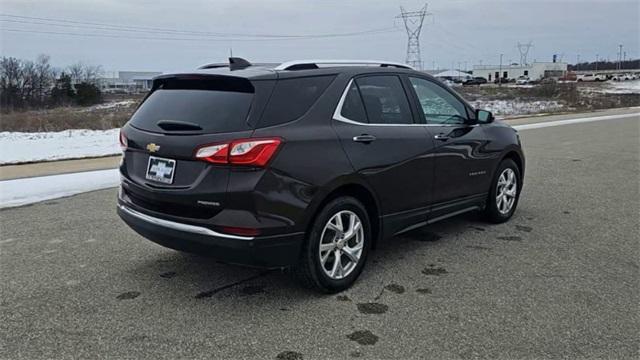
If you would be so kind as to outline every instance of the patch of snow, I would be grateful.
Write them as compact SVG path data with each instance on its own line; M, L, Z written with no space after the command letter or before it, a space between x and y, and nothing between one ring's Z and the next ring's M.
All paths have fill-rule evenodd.
M46 176L12 180L0 181L0 208L14 207L68 196L90 191L108 188L118 186L120 180L119 169L104 170Z
M91 111L98 110L112 109L122 107L128 107L137 102L134 100L125 100L123 101L110 102L108 103L100 104L89 107L83 110L83 112L87 112Z
M109 130L69 130L58 132L37 132L33 133L15 132L0 132L0 164L12 164L28 162L102 156L119 154L121 152L119 144L119 128Z
M495 115L520 115L527 114L544 113L556 111L563 109L563 104L557 101L532 101L510 100L478 100L470 102L476 108L490 111Z
M598 92L616 94L640 94L640 80L634 80L630 81L619 81L615 82L613 81L607 82L606 87L594 91Z

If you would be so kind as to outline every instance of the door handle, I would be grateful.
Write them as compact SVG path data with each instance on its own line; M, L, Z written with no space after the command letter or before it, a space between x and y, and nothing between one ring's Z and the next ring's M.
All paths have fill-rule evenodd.
M370 143L371 142L377 139L376 138L374 135L365 134L361 134L363 135L355 136L353 137L353 141L356 142Z
M441 133L442 134L436 134L434 137L436 140L445 141L449 140L450 138L449 136Z

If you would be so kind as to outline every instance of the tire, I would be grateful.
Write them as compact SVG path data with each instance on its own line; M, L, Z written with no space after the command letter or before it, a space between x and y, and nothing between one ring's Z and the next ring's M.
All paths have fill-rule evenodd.
M502 223L508 221L514 213L517 207L522 187L522 180L520 170L514 161L510 159L504 159L499 165L494 175L489 192L485 208L485 216L488 221L495 223ZM514 176L515 194L509 189L513 189L510 182L504 183L503 180L508 179L511 172ZM498 197L500 193L503 194L501 202ZM506 206L510 203L510 206Z
M293 269L293 275L303 286L327 293L334 293L342 291L350 287L356 280L362 271L372 244L372 236L370 219L364 206L356 199L352 197L338 197L325 205L315 218L307 235L298 263ZM346 232L349 236L349 226L353 220L352 214L356 216L361 225L359 229L350 233L355 234L350 239L339 237ZM341 219L343 232L342 234L336 230L338 221L337 216ZM347 252L355 255L360 254L356 262L353 257L348 257ZM336 266L336 250L339 254L340 266ZM320 251L321 242L324 249L331 248L331 250ZM328 274L335 270L334 277ZM337 268L342 268L342 275ZM325 261L323 265L321 258ZM357 250L361 247L361 251Z

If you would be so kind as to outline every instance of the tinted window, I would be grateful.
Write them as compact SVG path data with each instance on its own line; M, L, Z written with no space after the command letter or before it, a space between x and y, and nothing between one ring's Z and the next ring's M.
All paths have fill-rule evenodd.
M400 80L397 76L369 76L360 78L356 80L358 86L361 93L369 122L373 124L411 124L413 121L408 102Z
M341 113L340 114L347 119L359 122L366 123L367 121L365 110L362 101L358 88L355 82L352 82L350 86L344 101L342 105Z
M426 119L427 123L444 124L461 124L467 119L465 105L453 95L442 87L430 81L419 78L410 77L410 80L416 93Z
M278 80L276 84L266 109L260 122L261 127L270 126L287 122L294 120L304 115L320 96L332 81L335 76L319 76L313 77L286 79Z
M202 132L229 132L247 129L246 119L254 94L249 92L222 91L218 90L172 89L159 89L150 94L133 116L130 121L133 126L145 130L159 132L166 131L156 125L160 120L186 122L194 124L202 128Z

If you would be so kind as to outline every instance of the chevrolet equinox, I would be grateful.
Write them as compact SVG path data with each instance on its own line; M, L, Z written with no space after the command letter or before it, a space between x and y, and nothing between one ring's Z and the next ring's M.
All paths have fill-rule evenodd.
M120 216L132 229L152 241L172 249L211 256L223 262L270 268L289 268L303 284L324 292L338 292L351 286L362 271L368 255L377 242L446 218L471 211L482 211L489 222L505 222L514 214L522 188L525 162L518 133L487 111L474 109L454 91L431 76L403 64L371 61L293 61L274 66L252 64L242 58L230 58L228 64L209 64L191 72L162 75L154 79L152 88L119 135L124 155L120 169L122 177L117 209Z

